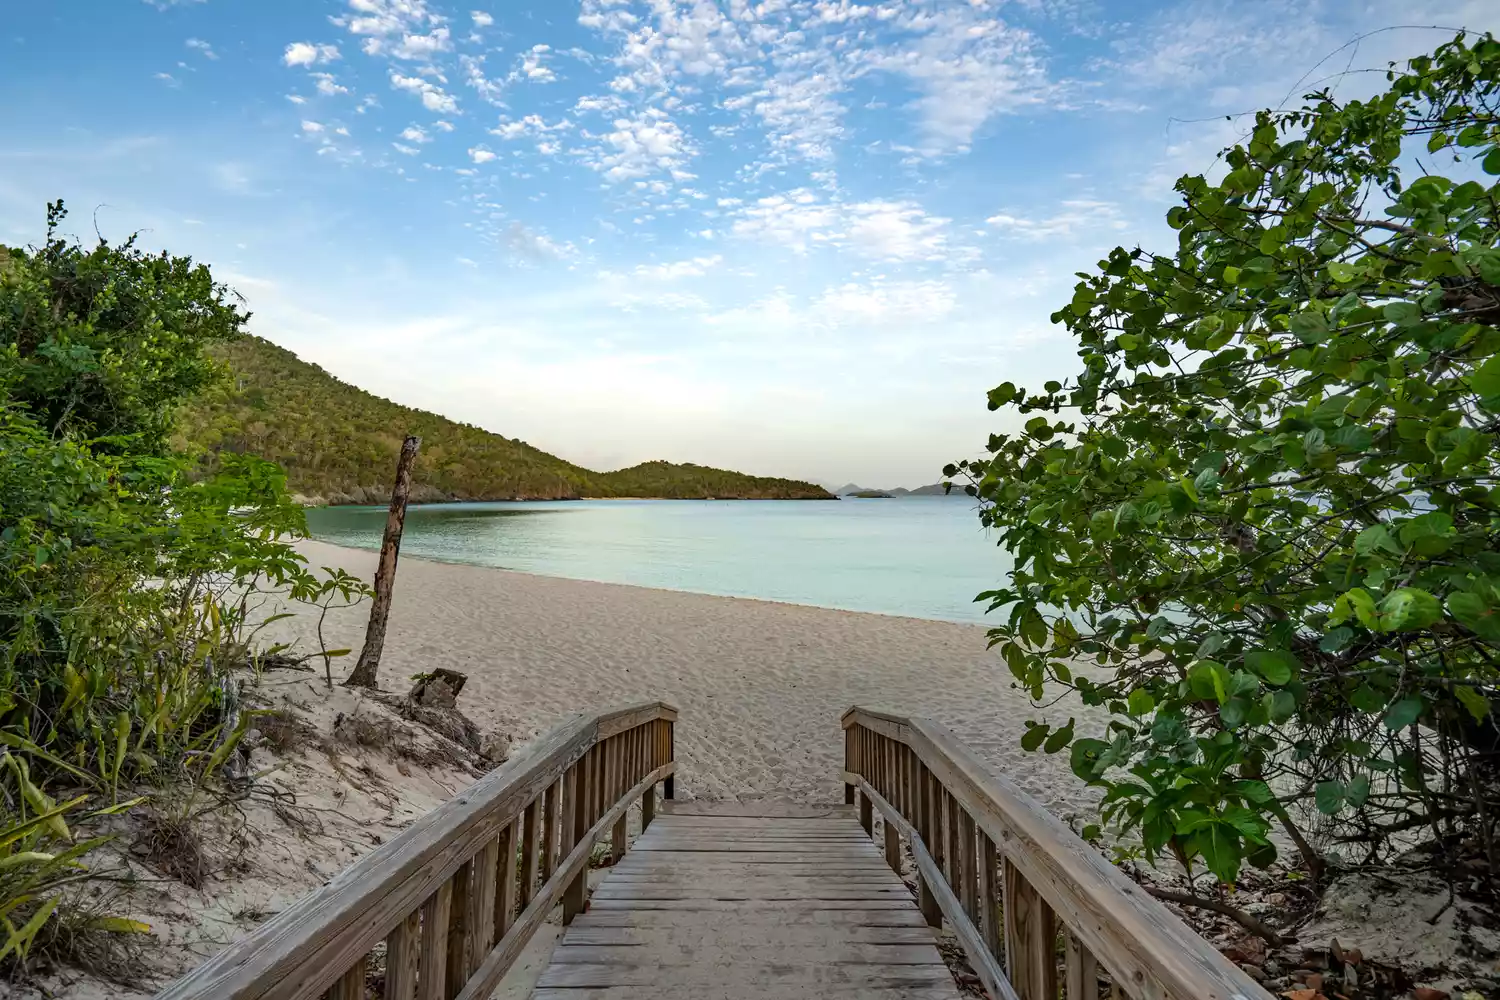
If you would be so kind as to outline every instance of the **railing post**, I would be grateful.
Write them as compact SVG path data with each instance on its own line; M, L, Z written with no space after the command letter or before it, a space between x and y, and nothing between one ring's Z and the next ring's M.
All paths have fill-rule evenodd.
M674 724L670 721L664 721L665 733L664 743L665 749L665 759L662 764L675 761L674 730ZM675 800L675 775L668 775L663 782L663 799L668 800Z
M857 764L855 757L855 726L850 726L844 729L845 745L844 770L850 773L857 773ZM853 784L844 783L844 805L854 805L856 788Z
M591 792L589 782L593 751L589 750L575 765L572 773L572 817L565 817L572 831L570 839L571 847L575 849L588 832ZM587 863L568 885L563 896L564 923L569 924L584 909L588 871Z
M933 835L935 809L934 796L935 783L928 768L918 760L916 765L917 777L917 815L914 827L930 855L936 854ZM918 875L918 903L924 918L930 927L941 927L942 919L940 906L925 877Z

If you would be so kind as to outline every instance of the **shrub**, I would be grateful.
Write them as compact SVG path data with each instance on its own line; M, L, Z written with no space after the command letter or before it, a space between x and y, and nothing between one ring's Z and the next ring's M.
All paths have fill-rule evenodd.
M1389 855L1401 835L1425 835L1449 851L1480 844L1497 866L1494 697L1500 678L1500 230L1500 42L1462 36L1390 73L1388 90L1368 100L1341 102L1321 91L1298 111L1259 113L1248 141L1225 152L1223 180L1183 177L1167 221L1179 234L1174 254L1118 248L1078 282L1072 301L1052 316L1078 340L1081 374L1030 392L1007 383L990 392L990 408L1023 414L1024 432L993 436L985 459L963 463L989 523L1016 558L1012 580L981 598L1008 617L990 633L1018 683L1039 699L1048 681L1070 687L1111 714L1102 733L1035 724L1022 740L1029 749L1071 753L1073 772L1103 790L1103 816L1150 856L1168 850L1189 867L1232 883L1243 865L1274 859L1270 828L1283 827L1316 873L1330 844L1374 858ZM1314 845L1304 826L1321 812L1327 838Z

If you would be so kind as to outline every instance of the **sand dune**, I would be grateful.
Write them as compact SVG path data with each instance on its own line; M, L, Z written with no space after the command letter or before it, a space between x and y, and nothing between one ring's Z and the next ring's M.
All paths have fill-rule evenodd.
M1023 754L1017 743L1032 710L997 655L986 650L983 627L563 579L402 558L381 674L384 688L402 687L410 675L444 665L470 675L460 706L482 726L506 725L521 739L545 729L563 714L658 698L678 705L679 795L723 799L785 798L829 802L838 796L842 746L839 715L853 703L942 721L1055 812L1066 817L1088 800L1067 768L1066 755ZM341 566L371 580L375 553L307 542L302 548L315 566ZM332 645L359 648L367 611L362 607L333 615L325 629ZM293 623L305 650L310 623L305 615ZM1068 711L1052 707L1043 717L1065 723Z

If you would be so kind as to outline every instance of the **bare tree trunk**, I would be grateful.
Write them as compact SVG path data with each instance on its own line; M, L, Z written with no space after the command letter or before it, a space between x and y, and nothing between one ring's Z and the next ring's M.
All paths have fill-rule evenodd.
M365 642L356 666L343 685L378 689L377 672L382 653L410 487L412 470L421 442L418 436L406 436L398 461L397 471L374 584L375 594L367 627Z

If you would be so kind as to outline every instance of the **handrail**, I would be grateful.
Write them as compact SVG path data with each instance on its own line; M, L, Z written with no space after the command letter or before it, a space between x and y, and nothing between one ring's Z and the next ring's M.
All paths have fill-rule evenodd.
M947 729L931 721L853 707L844 714L846 803L859 796L861 824L871 834L873 810L884 817L886 861L899 869L901 839L907 841L918 871L919 906L934 927L946 917L985 987L996 1000L1057 1000L1061 978L1068 1000L1097 1000L1102 966L1114 996L1142 1000L1270 1000L1270 995L1011 781L993 770ZM1065 946L1060 970L1058 958L1059 929Z
M664 783L665 798L673 798L675 708L656 701L595 716L575 715L531 743L518 755L254 931L157 995L156 1000L315 1000L365 1000L367 967L384 942L383 1000L485 1000L560 900L567 923L584 908L589 858L595 844L611 830L616 858L626 850L626 811L639 798L644 828L655 817L655 784Z

